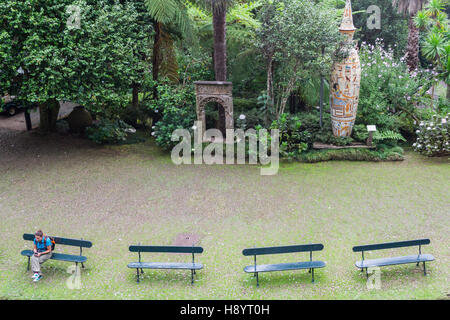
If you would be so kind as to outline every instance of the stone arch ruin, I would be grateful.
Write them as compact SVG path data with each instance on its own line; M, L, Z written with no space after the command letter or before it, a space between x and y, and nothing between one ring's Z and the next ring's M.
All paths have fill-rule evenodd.
M233 110L232 87L232 82L212 81L195 81L196 98L197 120L202 122L202 137L206 127L205 108L208 102L215 102L219 104L223 107L225 116L225 129L234 129Z

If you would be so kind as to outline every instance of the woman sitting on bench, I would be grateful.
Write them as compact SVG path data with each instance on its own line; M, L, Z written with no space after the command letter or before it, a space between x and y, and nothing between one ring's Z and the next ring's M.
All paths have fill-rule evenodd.
M31 268L33 272L32 278L35 283L42 279L43 275L42 276L40 265L52 257L52 243L50 237L44 236L42 231L38 230L35 234L35 238L33 242L35 247L33 248L34 254L31 258Z

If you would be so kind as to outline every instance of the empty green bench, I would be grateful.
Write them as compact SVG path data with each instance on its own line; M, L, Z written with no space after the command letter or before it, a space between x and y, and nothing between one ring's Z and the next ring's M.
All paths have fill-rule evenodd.
M291 270L308 269L311 274L312 272L312 281L314 284L314 269L325 267L325 262L321 261L313 261L312 256L312 251L319 251L323 250L323 244L309 244L305 245L298 245L284 246L272 247L250 248L244 249L242 253L245 256L254 256L254 265L244 267L245 273L254 273L257 283L257 287L259 287L259 281L258 272L287 271ZM310 261L274 264L257 265L256 256L259 255L282 254L291 253L296 253L299 252L310 252Z
M169 269L178 270L182 269L191 270L191 284L194 284L194 277L195 271L203 268L203 265L200 263L195 263L195 254L199 254L203 252L203 248L196 246L154 246L134 245L129 246L129 252L138 252L138 262L132 262L128 264L128 268L136 269L137 279L137 284L141 280L139 279L140 275L139 270L143 273L143 269ZM141 262L141 253L188 253L192 254L192 262L188 263L168 262Z
M413 240L405 241L374 244L358 246L353 247L353 252L361 252L362 256L362 260L355 263L356 267L361 269L361 273L366 268L366 275L368 278L368 273L367 269L371 267L377 267L395 265L403 264L414 263L418 266L420 262L423 262L424 274L426 277L426 267L425 263L431 261L435 259L431 254L422 254L421 246L430 244L430 239L419 239L417 240ZM400 256L366 260L364 257L364 252L369 251L398 248L405 247L409 247L411 246L418 246L418 254L416 255Z
M84 269L84 264L87 260L87 257L83 256L82 253L83 248L92 248L92 242L81 239L80 240L67 238L49 236L54 239L56 244L55 249L62 245L79 247L80 251L79 255L66 254L53 252L51 259L60 261L73 262L77 267L80 262ZM28 257L28 262L27 271L31 270L30 269L30 259L34 254L33 250L23 250L21 253L22 256ZM23 234L23 239L27 241L32 241L36 238L34 234Z

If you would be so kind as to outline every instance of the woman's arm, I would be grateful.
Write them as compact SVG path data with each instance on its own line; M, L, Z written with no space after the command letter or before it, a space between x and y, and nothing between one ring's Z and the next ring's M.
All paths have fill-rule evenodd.
M48 246L46 251L39 253L39 255L42 255L47 254L51 252L51 246Z
M51 245L49 245L48 247L47 245L47 250L42 252L37 253L37 255L38 257L42 255L47 254L51 252Z

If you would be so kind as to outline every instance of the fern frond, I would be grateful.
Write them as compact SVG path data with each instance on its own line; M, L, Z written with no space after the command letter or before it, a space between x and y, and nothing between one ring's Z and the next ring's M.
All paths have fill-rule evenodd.
M179 5L178 1L174 0L145 0L146 7L150 15L158 22L165 24L172 23L175 18L178 8L179 10Z
M373 139L379 141L387 140L402 141L406 141L406 140L400 133L390 130L385 130L383 131L378 131L374 133Z

